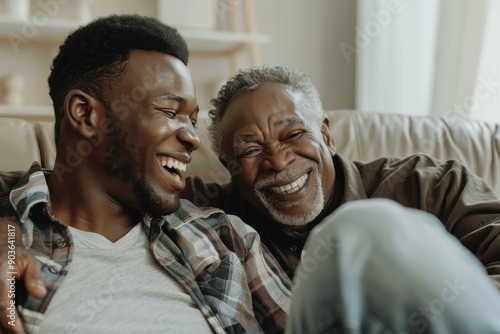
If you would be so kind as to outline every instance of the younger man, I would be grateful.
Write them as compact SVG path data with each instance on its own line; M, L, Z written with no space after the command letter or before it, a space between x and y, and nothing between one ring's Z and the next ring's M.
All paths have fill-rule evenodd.
M87 333L201 333L282 332L290 300L290 282L269 253L261 247L258 234L236 217L226 215L219 209L201 209L178 197L185 184L182 172L201 143L194 129L198 113L193 81L187 67L188 51L184 39L171 27L151 18L126 15L104 17L76 30L67 38L53 62L49 83L55 114L56 160L53 172L44 172L36 162L8 195L4 194L0 199L3 208L12 206L21 223L24 243L41 265L41 277L48 291L25 295L17 286L15 292L20 318L2 318L3 331L21 331L21 320L28 333L55 333L72 332ZM124 109L121 100L131 93L142 98ZM79 163L72 162L70 152L82 152ZM3 295L2 311L14 304ZM21 233L17 230L18 254L22 255L19 238ZM3 266L2 277L8 273Z

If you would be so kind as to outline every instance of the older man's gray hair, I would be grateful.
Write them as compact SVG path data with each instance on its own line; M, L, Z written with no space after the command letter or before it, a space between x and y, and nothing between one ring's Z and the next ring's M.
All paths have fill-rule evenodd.
M209 128L209 132L213 150L222 158L226 158L222 149L222 135L220 129L220 123L223 117L227 107L231 100L242 93L255 90L262 84L266 82L275 82L284 84L295 90L303 93L306 98L306 120L311 120L311 125L314 124L320 125L323 120L324 112L319 95L308 76L299 70L277 66L273 67L263 66L265 67L252 68L241 70L234 76L229 79L226 83L219 91L216 98L214 98L209 102L215 107L208 112L212 122Z

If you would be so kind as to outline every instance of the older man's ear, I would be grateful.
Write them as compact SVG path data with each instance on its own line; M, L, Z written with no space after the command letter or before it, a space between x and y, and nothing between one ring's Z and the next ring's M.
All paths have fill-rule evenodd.
M329 150L332 156L332 157L336 155L336 148L332 132L330 128L330 121L327 115L325 115L321 126L321 131L323 138L323 139Z

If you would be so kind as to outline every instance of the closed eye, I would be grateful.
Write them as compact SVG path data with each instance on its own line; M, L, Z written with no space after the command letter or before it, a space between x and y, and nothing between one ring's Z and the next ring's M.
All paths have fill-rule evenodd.
M289 142L297 139L301 137L305 132L305 130L295 130L297 131L293 131L287 134L283 141L284 142Z
M172 118L173 118L177 115L176 114L175 110L165 109L160 109L160 111L164 113L167 117Z
M174 118L175 117L177 112L176 111L175 109L171 109L163 108L156 106L153 105L152 108L158 111L163 113L166 116L170 118Z
M241 153L237 154L237 159L242 158L247 158L254 157L261 153L262 151L262 147L258 146L253 146L243 150Z

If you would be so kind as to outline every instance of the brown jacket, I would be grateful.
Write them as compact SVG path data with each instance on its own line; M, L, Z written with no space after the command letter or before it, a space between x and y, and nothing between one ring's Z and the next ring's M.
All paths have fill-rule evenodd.
M371 198L384 198L391 199L405 206L429 212L438 218L449 232L453 235L483 263L493 281L500 289L500 200L489 185L483 180L469 171L458 161L441 162L424 155L413 155L403 159L393 158L384 158L369 162L354 162L337 155L334 160L337 177L336 194L338 198L326 209L330 213L343 203L355 200ZM297 234L278 226L239 200L238 190L229 185L223 187L213 184L205 184L200 178L190 178L183 197L190 199L198 206L215 206L223 209L228 213L238 215L260 233L263 242L271 251L291 277L298 263L307 234ZM426 241L422 240L424 246Z

